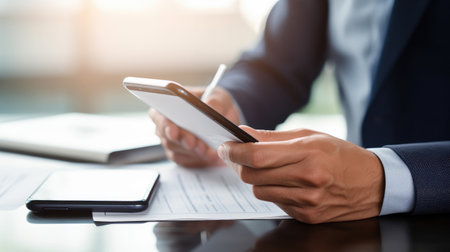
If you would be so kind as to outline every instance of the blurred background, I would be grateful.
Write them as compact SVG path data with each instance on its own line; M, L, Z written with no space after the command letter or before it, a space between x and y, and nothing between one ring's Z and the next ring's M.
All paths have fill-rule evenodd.
M230 67L243 51L253 46L262 32L267 15L276 0L0 0L0 114L52 114L66 112L111 113L146 111L147 107L124 90L121 82L125 76L135 76L168 79L187 85L206 85L212 78L219 64L224 62ZM307 113L332 114L340 112L336 86L330 68L327 66L315 85L311 102L302 112Z

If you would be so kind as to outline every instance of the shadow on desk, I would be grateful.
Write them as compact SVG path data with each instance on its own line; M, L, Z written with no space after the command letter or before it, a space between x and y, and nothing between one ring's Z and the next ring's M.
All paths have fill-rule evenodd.
M333 223L314 225L304 224L293 220L281 221L277 228L265 235L255 243L254 251L274 251L278 250L283 251L381 251L381 237L378 219L370 219L361 221L337 223Z
M160 251L351 251L380 251L381 246L380 231L377 218L364 221L315 225L304 224L294 220L276 221L258 221L210 222L160 223L155 226L154 231L157 238L157 246ZM256 231L266 231L258 235Z
M211 221L161 222L148 226L156 239L156 248L160 251L195 251L199 252L206 251L336 251L393 251L397 252L408 251L450 251L450 215L420 216L410 216L394 215L357 221L311 225L292 220L285 220L281 221L273 220ZM76 224L94 224L90 214L70 215L42 215L30 212L27 216L28 222L35 224L66 224L69 228L71 223ZM110 224L105 227L119 228L128 226L119 224Z
M436 216L404 216L396 215L358 221L313 225L305 224L294 220L272 221L215 221L193 222L170 222L158 223L153 230L157 238L157 246L160 251L303 251L394 251L398 252L407 251L450 251L450 216L446 215Z
M92 219L92 213L88 212L72 213L55 213L51 214L45 213L36 213L31 211L27 214L26 218L29 223L36 224L83 224L94 223Z

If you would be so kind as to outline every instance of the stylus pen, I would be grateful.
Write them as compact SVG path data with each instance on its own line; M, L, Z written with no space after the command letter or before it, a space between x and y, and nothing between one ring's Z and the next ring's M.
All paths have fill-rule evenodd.
M201 98L201 99L204 103L208 97L211 93L213 89L217 86L217 84L222 76L226 69L226 65L224 64L220 64L216 73L213 79L210 83L206 88Z

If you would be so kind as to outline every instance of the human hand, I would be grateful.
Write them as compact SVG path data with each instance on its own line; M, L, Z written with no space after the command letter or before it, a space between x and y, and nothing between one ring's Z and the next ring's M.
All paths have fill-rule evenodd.
M247 143L227 142L219 147L218 152L220 157L237 171L243 181L253 185L253 192L258 199L274 202L288 214L298 220L307 223L317 223L342 221L362 219L377 216L381 209L384 191L384 173L381 163L375 154L365 149L351 143L326 134L309 130L297 130L280 132L257 130L242 125L241 128L259 140L257 143Z
M164 116L154 109L150 109L149 114L156 126L155 132L160 138L167 157L178 164L185 167L199 167L223 165L222 160L218 158L216 150L212 149L200 139L190 132L176 125ZM233 100L228 92L222 88L216 87L206 101L206 103L231 121L236 124L240 123L238 110ZM196 88L195 87L187 89L193 94L200 97L204 90L204 88Z

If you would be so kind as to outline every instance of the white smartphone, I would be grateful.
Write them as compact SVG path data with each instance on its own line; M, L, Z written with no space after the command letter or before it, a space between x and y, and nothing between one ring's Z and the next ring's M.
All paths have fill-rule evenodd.
M158 172L150 170L78 170L74 171L60 171L52 173L35 191L28 199L26 204L27 208L35 212L92 211L129 212L143 211L148 207L152 197L155 193L158 184L159 176Z
M132 77L126 77L123 83L125 88L135 96L161 113L177 125L191 132L210 146L216 150L223 142L229 141L248 142L257 142L257 140L203 102L198 98L189 92L179 84L173 81Z

